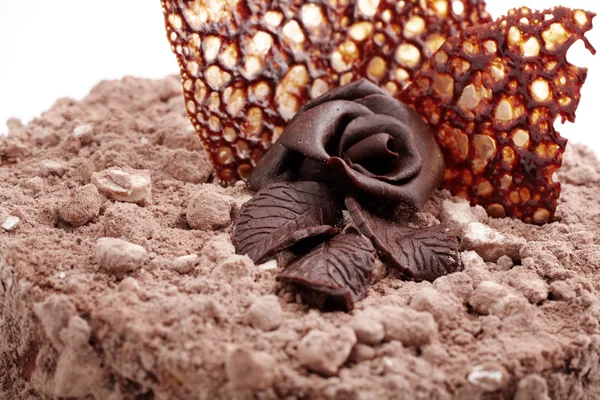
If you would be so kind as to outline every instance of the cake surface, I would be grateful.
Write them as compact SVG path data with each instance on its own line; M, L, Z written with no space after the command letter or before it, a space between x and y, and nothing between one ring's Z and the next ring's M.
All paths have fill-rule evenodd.
M488 219L484 210L451 197L447 192L437 192L415 222L447 223L461 239L463 270L430 283L402 281L386 274L383 265L375 275L367 296L352 313L321 312L304 305L296 291L274 280L286 257L257 266L246 256L235 255L230 237L232 220L251 193L240 183L226 189L211 182L211 166L186 117L177 78L154 81L135 79L101 83L81 102L65 99L26 126L10 120L10 134L0 142L0 399L253 399L414 399L591 399L600 397L600 301L598 288L600 261L600 165L591 149L570 144L558 177L563 185L555 222L541 226L528 225L514 219Z

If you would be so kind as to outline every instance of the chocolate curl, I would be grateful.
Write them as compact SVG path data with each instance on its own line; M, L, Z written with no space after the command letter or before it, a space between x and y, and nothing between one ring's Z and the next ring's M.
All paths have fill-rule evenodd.
M491 21L483 0L426 0L397 2L352 0L345 2L332 1L312 3L287 0L269 1L230 2L223 0L200 1L190 0L162 0L167 36L179 63L187 114L215 168L215 176L219 181L228 183L247 178L254 167L303 104L332 89L365 77L395 96L409 83L421 66L447 38L458 34L463 28Z
M570 64L566 59L567 49L580 38L593 54L594 49L584 36L592 27L593 13L560 7L550 10L535 12L526 8L511 10L508 15L494 22L467 29L458 36L450 38L428 61L400 97L405 102L412 105L433 128L446 161L446 170L443 186L453 194L470 200L472 205L480 204L494 217L512 216L529 223L542 224L553 220L561 186L551 178L562 164L562 157L567 141L553 128L556 118L573 122L580 97L580 92L588 71Z

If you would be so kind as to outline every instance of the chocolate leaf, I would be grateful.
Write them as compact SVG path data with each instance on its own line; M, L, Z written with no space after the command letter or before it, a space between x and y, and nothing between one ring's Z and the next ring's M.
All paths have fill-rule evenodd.
M416 281L433 281L439 277L460 270L461 266L458 248L458 239L445 227L440 225L420 228L404 228L395 223L377 216L362 205L355 198L348 196L346 200L346 206L354 221L359 232L368 237L383 258L390 264L399 270L401 274Z
M278 276L279 280L299 285L305 289L305 298L319 299L322 307L329 305L336 305L348 310L353 309L355 302L365 297L375 260L375 250L369 240L357 234L341 234L322 244L306 255L295 261L284 271Z
M242 207L239 215L235 221L233 237L233 243L238 254L246 254L255 262L260 262L272 255L295 244L301 240L320 235L331 235L338 231L334 226L342 219L340 206L334 195L325 185L315 182L297 182L295 183L277 183L257 192L255 196Z

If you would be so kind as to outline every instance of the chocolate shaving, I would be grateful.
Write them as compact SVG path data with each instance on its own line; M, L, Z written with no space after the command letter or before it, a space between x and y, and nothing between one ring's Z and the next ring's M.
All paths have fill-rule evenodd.
M466 29L461 34L451 38L425 63L413 82L401 96L402 100L411 105L435 128L437 140L445 156L446 170L443 186L453 194L470 200L472 205L479 204L485 207L490 215L497 217L512 216L527 222L542 224L553 220L561 185L553 180L553 174L561 167L563 154L567 141L553 128L557 117L573 122L580 97L580 90L587 76L587 69L575 67L566 60L567 49L580 38L589 50L595 51L584 35L592 28L593 13L559 7L551 10L536 12L523 8L510 11L508 15L492 23Z
M301 241L312 237L324 235L332 235L338 231L334 226L338 224L342 218L339 202L326 186L315 182L276 183L258 192L251 200L244 204L234 224L233 243L238 254L246 254L256 263L261 262L278 252L294 245Z
M419 228L403 228L395 223L374 214L353 197L347 196L346 205L360 233L369 238L382 257L399 271L404 277L420 281L433 281L441 276L459 271L461 267L458 239L447 228L441 225Z
M357 234L341 234L322 244L309 253L290 264L283 272L278 275L279 280L301 286L304 299L312 305L321 309L334 308L341 308L348 311L353 309L355 303L365 297L375 261L375 250L369 240Z
M491 21L483 0L463 0L460 12L454 6L457 0L428 0L395 2L354 0L346 1L323 1L312 3L284 0L275 2L269 1L230 2L224 1L162 0L167 36L179 63L187 114L215 167L217 180L231 182L248 177L255 164L283 131L287 123L305 102L335 88L365 76L395 96L408 84L428 57L436 51L448 37L456 35L464 28Z

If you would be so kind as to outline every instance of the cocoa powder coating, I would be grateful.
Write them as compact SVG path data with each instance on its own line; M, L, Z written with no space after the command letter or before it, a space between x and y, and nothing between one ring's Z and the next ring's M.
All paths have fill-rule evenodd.
M236 255L231 240L231 221L251 195L242 183L225 189L212 183L208 160L184 113L177 77L154 81L130 78L98 84L84 101L61 99L46 113L25 126L12 119L9 136L0 141L0 399L30 399L67 397L74 399L309 399L437 398L442 399L579 399L600 397L600 300L598 291L600 260L600 169L597 157L584 146L570 145L558 177L564 185L554 223L536 227L511 219L489 219L481 208L472 208L440 191L413 220L415 225L446 223L460 238L464 270L429 282L407 282L387 275L379 265L364 300L357 302L353 313L311 311L294 290L274 279L284 265L285 257L257 265L245 256Z

